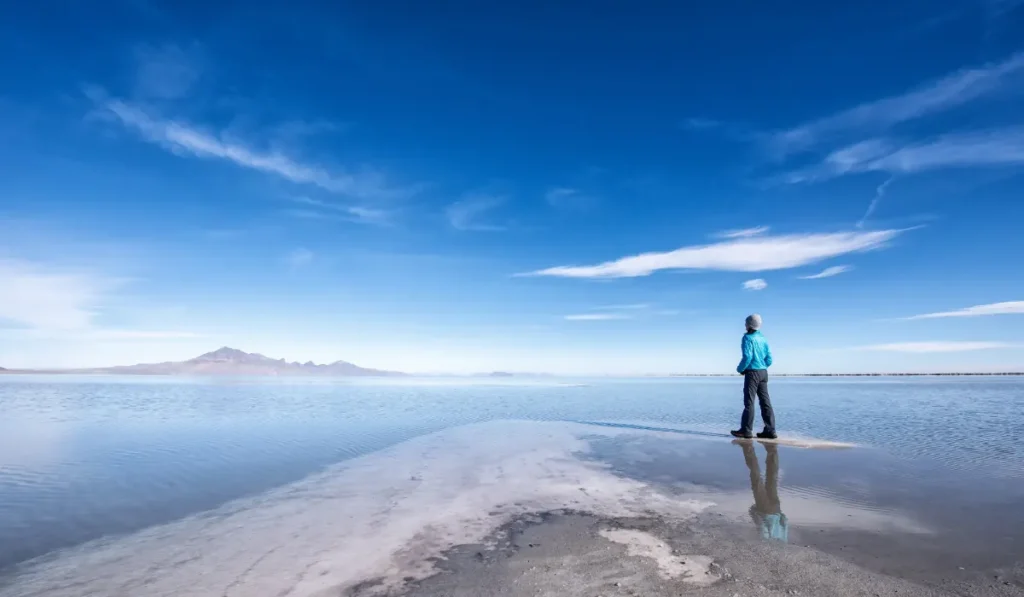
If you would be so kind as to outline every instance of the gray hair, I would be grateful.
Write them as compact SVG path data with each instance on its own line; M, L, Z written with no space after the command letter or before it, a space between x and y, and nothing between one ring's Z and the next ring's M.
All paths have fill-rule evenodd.
M746 317L745 324L748 329L753 330L757 330L761 327L762 323L762 319L760 315L755 313L750 315Z

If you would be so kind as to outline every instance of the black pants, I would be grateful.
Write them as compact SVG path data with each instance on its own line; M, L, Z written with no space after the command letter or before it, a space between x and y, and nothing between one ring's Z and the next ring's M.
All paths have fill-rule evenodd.
M764 431L768 433L775 433L775 419L767 386L768 382L767 370L747 370L744 374L744 408L741 420L740 430L748 435L752 433L755 415L753 410L755 397L759 400L762 420L764 424Z

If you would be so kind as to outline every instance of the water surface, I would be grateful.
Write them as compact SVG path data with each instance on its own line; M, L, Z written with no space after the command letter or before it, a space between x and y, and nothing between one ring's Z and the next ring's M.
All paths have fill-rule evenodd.
M117 537L209 510L292 483L332 466L427 434L474 423L507 420L587 422L670 429L709 440L705 458L663 457L664 448L646 445L643 458L625 458L636 445L597 443L595 450L623 476L740 491L747 478L741 450L714 436L737 426L740 379L548 380L198 380L132 377L1 376L0 393L0 575L13 575L25 561L101 538ZM1016 545L1022 530L1012 505L1024 498L1024 444L1016 434L1016 417L1024 404L1024 380L1010 378L773 379L771 383L781 432L859 445L855 451L843 454L783 451L783 491L805 496L826 495L868 511L914 511L920 525L954 528L968 546Z

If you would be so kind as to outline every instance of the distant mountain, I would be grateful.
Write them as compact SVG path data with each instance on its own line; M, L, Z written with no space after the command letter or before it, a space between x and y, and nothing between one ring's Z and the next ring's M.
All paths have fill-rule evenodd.
M249 353L229 347L223 347L216 350L185 361L121 366L83 370L67 371L78 373L102 373L152 375L244 375L267 376L400 376L405 374L395 372L364 368L345 361L338 361L328 364L288 362L283 359L276 360L261 354Z

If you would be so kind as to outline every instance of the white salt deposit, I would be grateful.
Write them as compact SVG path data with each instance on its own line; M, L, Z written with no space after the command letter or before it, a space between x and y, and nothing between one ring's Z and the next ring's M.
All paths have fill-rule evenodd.
M131 595L190 597L262 595L297 597L336 594L364 580L382 578L384 588L396 586L404 577L423 578L435 570L428 559L457 544L479 542L497 526L522 513L569 507L609 516L634 516L652 512L676 518L691 516L711 503L673 498L640 482L615 476L597 464L574 457L588 446L576 437L583 427L556 423L499 423L476 424L417 438L378 453L354 459L301 482L202 514L111 541L83 546L38 565L0 589L0 597L65 597Z
M712 570L713 558L702 555L675 555L668 544L650 533L629 529L606 529L600 531L600 535L611 541L625 545L629 556L651 558L658 567L659 574L666 579L679 579L687 583L706 587L722 578Z

